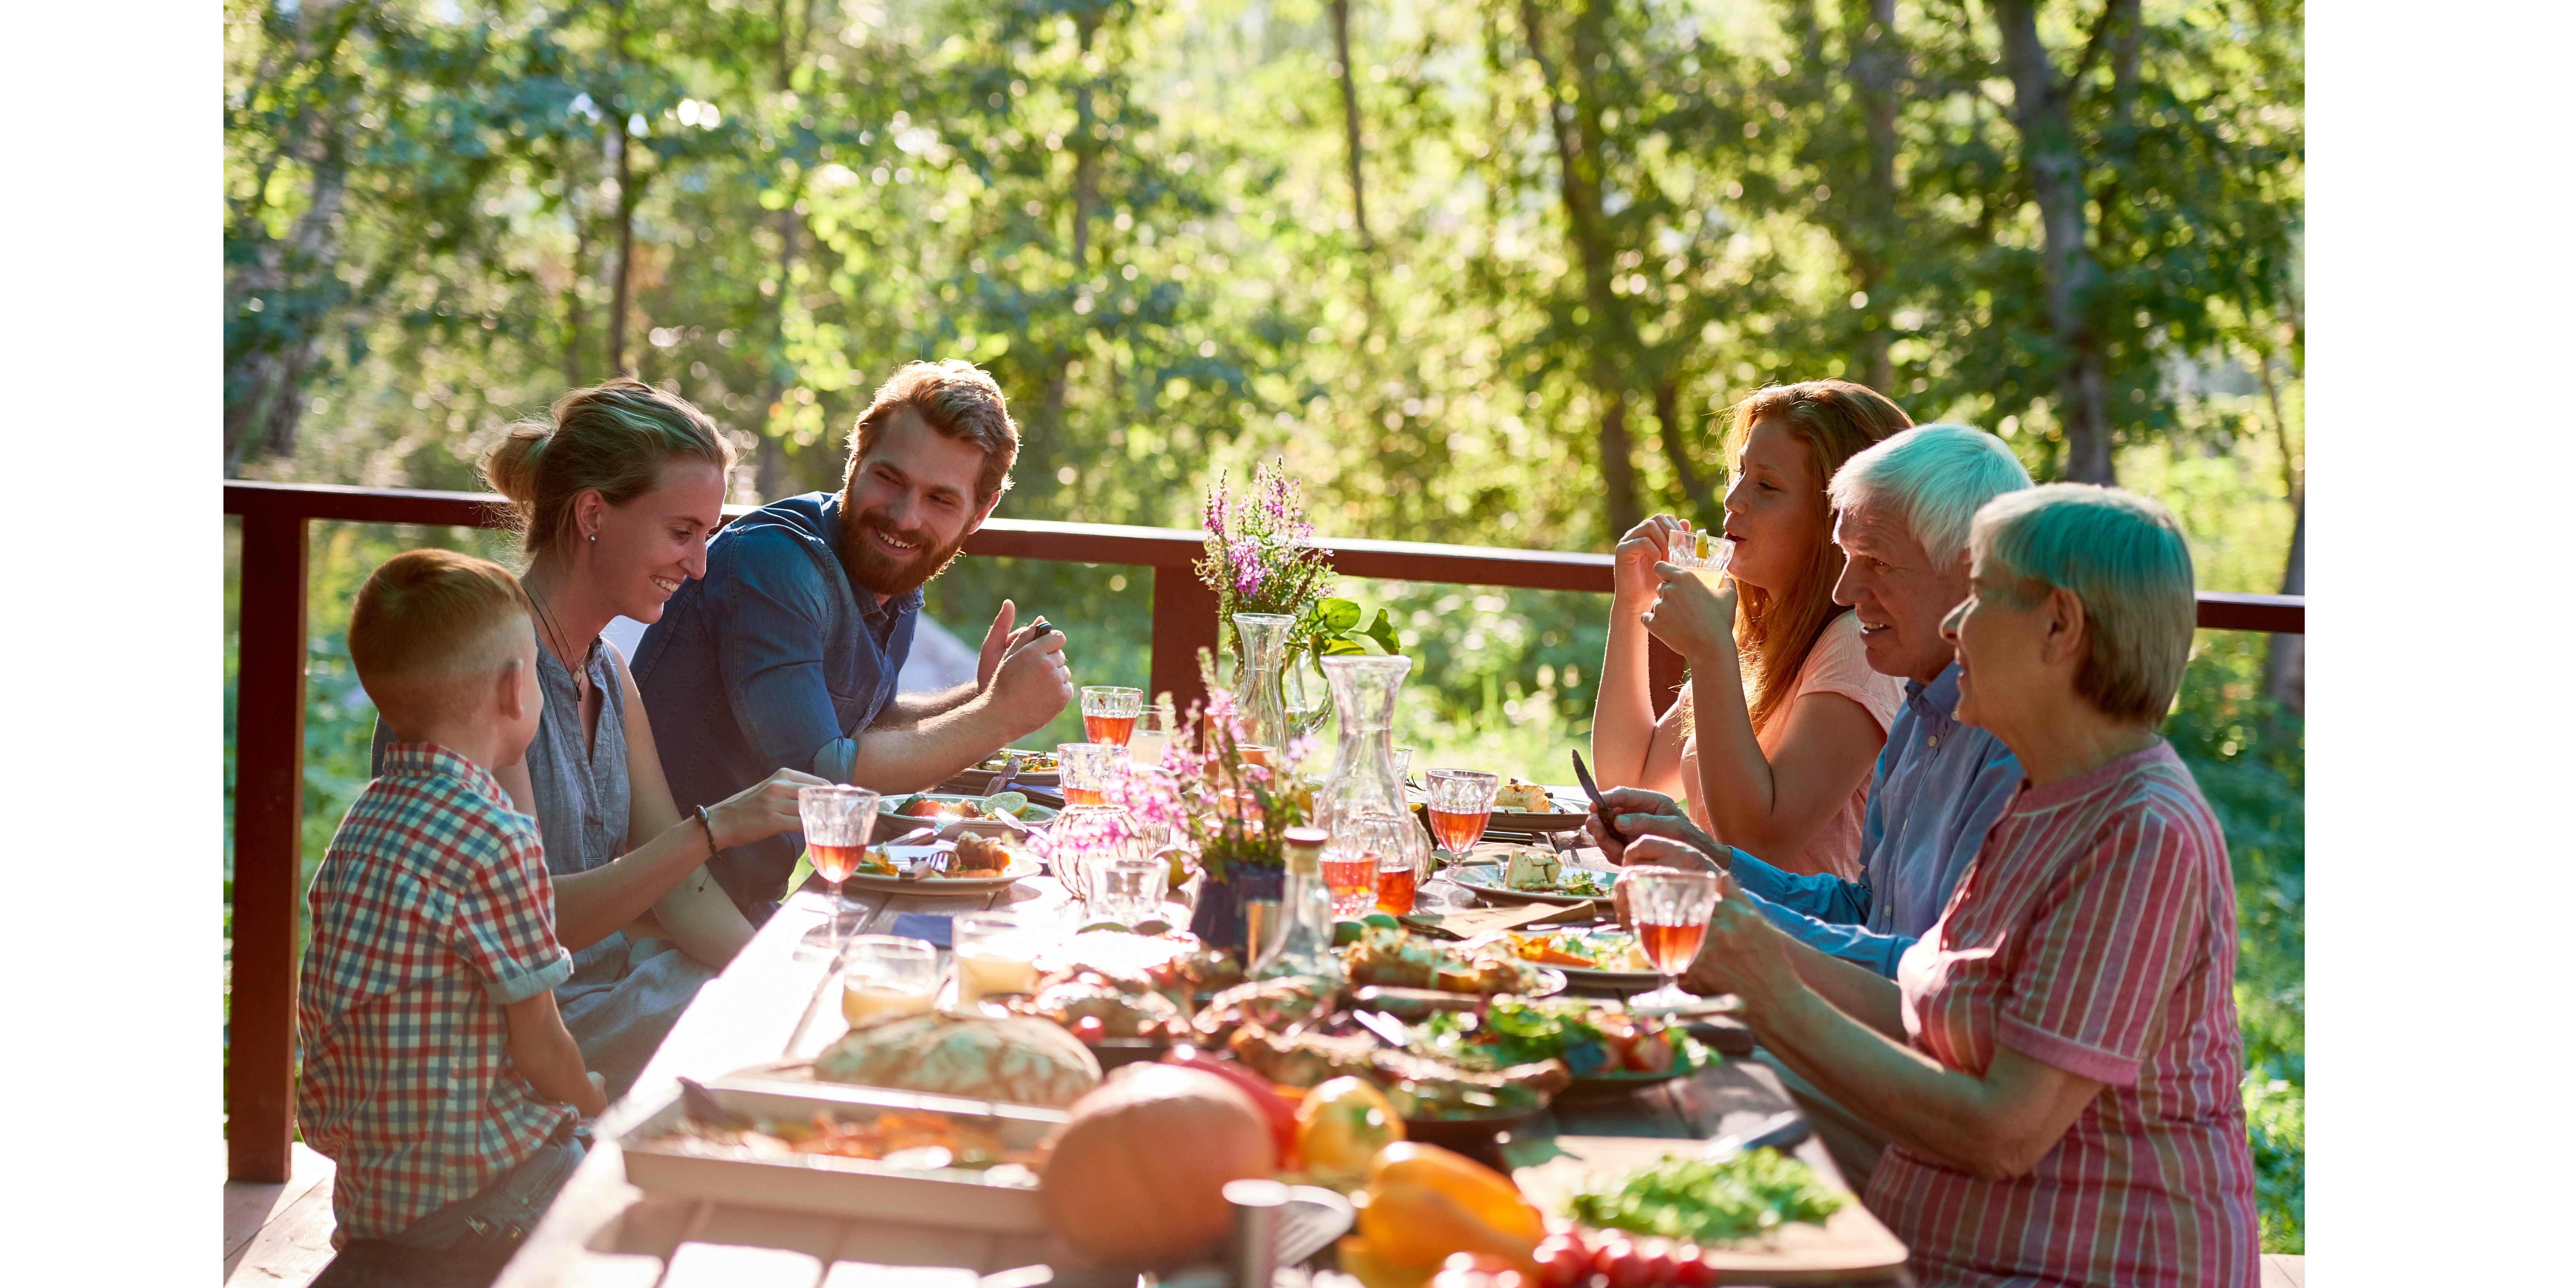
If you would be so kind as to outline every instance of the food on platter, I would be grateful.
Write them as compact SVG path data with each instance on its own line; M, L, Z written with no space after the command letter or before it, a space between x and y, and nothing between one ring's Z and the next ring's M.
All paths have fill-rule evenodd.
M1327 1184L1356 1186L1365 1176L1371 1161L1383 1147L1405 1138L1403 1118L1384 1093L1366 1078L1341 1075L1314 1086L1296 1107L1296 1125L1299 1153L1309 1171Z
M1587 898L1605 898L1611 896L1617 874L1567 864L1548 855L1557 864L1553 879L1539 879L1535 874L1543 866L1489 868L1479 864L1454 870L1452 876L1468 888ZM1510 856L1517 861L1523 854L1536 854L1542 851L1520 850Z
M818 1055L813 1066L817 1080L880 1086L975 1099L1057 1107L1068 1106L1100 1083L1102 1069L1093 1054L1063 1026L1029 1016L961 1016L930 1014L887 1019L855 1029Z
M1510 954L1500 943L1465 951L1401 929L1365 925L1357 941L1342 949L1344 966L1352 987L1379 986L1440 989L1455 992L1489 994L1524 994L1542 991L1543 982L1536 966Z
M1515 953L1524 959L1548 965L1607 971L1651 972L1655 969L1632 932L1598 929L1534 934L1511 933Z
M928 820L1005 820L1022 824L1047 821L1055 816L1053 811L1032 804L1024 794L1014 791L980 798L917 793L880 808L886 813Z
M1537 813L1541 814L1558 812L1542 786L1514 775L1498 788L1493 810L1500 812Z
M1208 1039L1221 1041L1244 1026L1253 1025L1275 1032L1288 1030L1331 1012L1338 993L1328 981L1298 975L1241 984L1214 995L1194 1019L1194 1027Z
M722 1127L685 1119L675 1132L642 1143L668 1152L710 1157L782 1158L807 1154L882 1162L890 1166L921 1170L956 1169L987 1172L987 1183L1027 1186L1036 1184L1034 1152L1009 1149L995 1132L939 1114L887 1110L871 1114L859 1110L846 1117L819 1112L804 1120L753 1119L746 1124Z
M1506 1069L1538 1061L1562 1061L1574 1076L1588 1078L1627 1074L1656 1075L1702 1067L1717 1059L1680 1027L1655 1018L1635 1016L1580 999L1532 1001L1502 998L1477 1012L1440 1012L1416 1027L1410 1050L1472 1070Z
M1764 1235L1790 1222L1821 1224L1848 1200L1824 1187L1813 1170L1801 1161L1770 1149L1754 1149L1722 1161L1670 1157L1631 1173L1614 1184L1578 1193L1569 1200L1571 1216L1586 1225L1711 1244L1733 1242Z
M1359 1207L1357 1232L1338 1244L1340 1266L1370 1285L1420 1282L1445 1265L1490 1263L1493 1270L1517 1272L1519 1284L1536 1284L1540 1272L1537 1251L1546 1234L1544 1217L1524 1199L1508 1178L1466 1157L1438 1147L1401 1140L1382 1149L1368 1166L1367 1202Z
M1108 982L1077 978L1043 986L1036 995L1012 1009L1055 1023L1088 1044L1111 1038L1179 1038L1192 1033L1179 1007L1160 992L1149 990L1128 991Z
M1570 1084L1571 1077L1562 1062L1548 1061L1474 1072L1440 1059L1385 1048L1368 1035L1282 1034L1249 1023L1236 1031L1228 1047L1239 1062L1274 1082L1291 1087L1314 1087L1338 1077L1364 1077L1382 1086L1401 1117L1415 1119L1473 1117L1534 1110L1544 1106L1546 1098Z
M1055 1231L1085 1253L1111 1263L1168 1266L1189 1262L1212 1251L1228 1232L1233 1217L1221 1189L1232 1180L1271 1177L1279 1164L1271 1127L1245 1093L1223 1077L1175 1064L1130 1065L1073 1105L1071 1121L1049 1138L1038 1195Z
M958 837L944 873L948 877L977 877L993 875L1008 870L1016 858L1002 843L971 833Z
M1506 888L1521 890L1553 891L1562 871L1562 861L1555 852L1531 848L1520 848L1510 853L1505 873Z

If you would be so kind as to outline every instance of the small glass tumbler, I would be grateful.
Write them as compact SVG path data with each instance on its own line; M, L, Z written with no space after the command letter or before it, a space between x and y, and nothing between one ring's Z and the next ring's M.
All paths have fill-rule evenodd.
M1015 912L1001 911L959 915L952 921L952 937L955 947L957 1002L960 1009L973 1013L985 997L1035 992L1038 980L1034 963L1040 947L1041 928Z
M1127 747L1141 712L1144 695L1140 689L1102 686L1091 686L1079 690L1086 738L1090 743Z
M1093 868L1093 892L1090 911L1092 917L1130 925L1147 918L1160 906L1162 893L1168 880L1168 868L1162 860L1150 857L1122 857Z
M1428 772L1426 812L1431 831L1442 850L1460 859L1479 842L1485 830L1499 790L1499 776L1489 772L1459 769L1433 769Z
M1133 764L1140 767L1156 767L1162 763L1164 753L1177 726L1177 716L1167 704L1139 709L1134 728L1126 744Z
M880 794L859 787L832 784L801 787L798 794L800 821L808 855L816 874L832 887L835 906L832 935L839 938L855 931L855 912L846 895L845 882L863 860L866 843L877 817Z
M845 1020L854 1028L882 1018L928 1013L933 1007L942 979L936 946L922 940L892 935L861 935L851 938L844 951L842 1008Z
M1057 750L1061 773L1061 791L1068 806L1098 806L1106 803L1106 789L1115 765L1126 749L1121 745L1096 742L1058 744Z

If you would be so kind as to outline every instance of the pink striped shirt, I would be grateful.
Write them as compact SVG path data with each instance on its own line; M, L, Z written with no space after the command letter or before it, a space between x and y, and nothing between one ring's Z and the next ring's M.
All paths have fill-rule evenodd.
M1912 1249L1912 1269L1927 1287L2073 1284L2255 1286L2259 1278L2253 1171L2240 1092L2243 1058L2232 991L2237 931L2233 884L2221 831L2187 769L2164 742L2076 778L2022 791L1982 846L1933 930L1903 956L1898 977L1911 1045L1953 1068L1983 1074L1999 1042L2033 1059L2108 1084L2028 1176L1986 1181L1892 1146L1872 1177L1867 1201Z

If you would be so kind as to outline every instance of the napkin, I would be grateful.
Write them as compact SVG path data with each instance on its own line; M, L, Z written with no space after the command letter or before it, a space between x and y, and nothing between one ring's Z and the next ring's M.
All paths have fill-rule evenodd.
M901 913L896 916L890 931L894 935L919 939L941 948L952 948L952 916L945 914L917 913Z

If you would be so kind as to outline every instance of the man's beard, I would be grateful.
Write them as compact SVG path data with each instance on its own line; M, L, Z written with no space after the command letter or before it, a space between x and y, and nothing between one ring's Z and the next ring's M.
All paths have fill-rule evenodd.
M943 548L932 548L928 529L899 530L886 523L879 512L853 513L844 507L839 556L845 571L854 583L872 593L889 599L910 593L943 572L961 550L965 535ZM870 532L883 532L899 541L917 546L911 557L899 561L889 558L869 537Z

